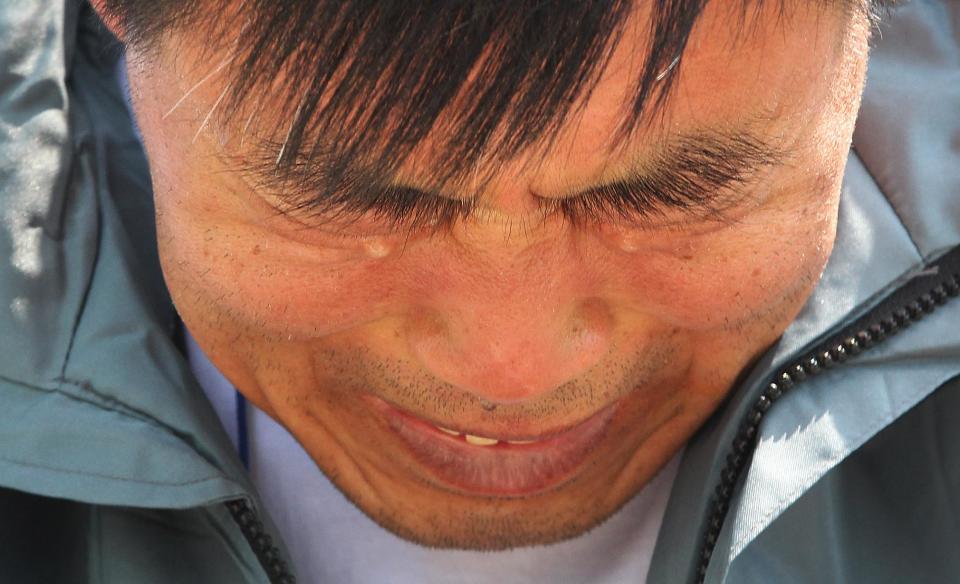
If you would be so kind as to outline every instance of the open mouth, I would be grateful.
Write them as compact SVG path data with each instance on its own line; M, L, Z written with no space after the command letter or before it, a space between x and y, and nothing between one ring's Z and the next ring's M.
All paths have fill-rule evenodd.
M608 406L575 425L545 436L489 436L441 427L398 408L378 398L372 398L374 405L384 416L389 427L399 436L409 452L437 479L447 487L467 494L511 497L526 496L553 488L573 478L604 435L618 404Z

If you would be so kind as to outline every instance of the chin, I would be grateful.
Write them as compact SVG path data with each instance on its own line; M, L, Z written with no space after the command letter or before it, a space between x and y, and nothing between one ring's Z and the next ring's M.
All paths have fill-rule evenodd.
M370 519L384 529L409 542L429 548L483 551L500 551L518 548L553 544L581 536L606 521L644 487L646 477L635 476L628 491L618 493L612 487L597 492L598 485L583 484L576 479L549 491L521 497L480 496L453 492L416 479L407 479L397 482L379 475L376 489L365 488L352 490L332 479L343 477L335 473L325 473L339 491Z
M477 504L471 505L471 509L451 509L449 513L438 513L425 509L423 514L416 517L405 516L402 520L397 520L398 514L389 512L371 513L361 508L369 517L383 528L401 538L415 544L431 548L482 551L501 551L519 548L552 544L575 538L586 533L601 524L618 510L622 504L603 513L583 514L583 506L563 510L542 508L530 502L531 508L520 512L516 511L517 501L507 509L501 506L499 501L491 501L485 505Z

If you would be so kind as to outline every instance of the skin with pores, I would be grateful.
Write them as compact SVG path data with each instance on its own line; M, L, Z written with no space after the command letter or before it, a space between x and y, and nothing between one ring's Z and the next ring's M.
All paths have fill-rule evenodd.
M615 135L623 102L635 76L631 57L643 50L646 27L630 25L589 102L577 118L567 120L555 146L533 166L521 158L499 169L484 191L483 213L439 236L398 235L362 221L342 235L276 214L266 197L226 164L227 154L241 150L239 125L203 124L224 86L216 75L171 110L210 70L195 63L203 41L183 31L153 54L128 53L132 98L151 164L163 273L183 320L213 363L254 403L288 429L338 488L375 521L405 538L429 545L492 549L551 542L578 535L612 514L652 478L714 411L740 372L784 331L812 290L832 248L842 173L866 68L867 22L827 10L797 8L783 21L773 6L741 32L713 2L695 29L662 124L651 125L612 153L605 147ZM790 154L721 219L671 222L671 215L642 228L616 224L576 226L558 219L529 220L531 194L560 197L566 185L590 185L651 152L674 133L746 125ZM380 399L438 425L491 435L540 437L584 420L616 403L611 424L580 466L559 484L521 496L472 493L438 479L410 453L376 406ZM401 169L410 177L429 162L427 143Z

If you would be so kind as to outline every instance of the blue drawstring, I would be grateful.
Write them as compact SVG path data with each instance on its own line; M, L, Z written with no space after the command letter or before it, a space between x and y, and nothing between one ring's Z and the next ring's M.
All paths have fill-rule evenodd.
M238 451L240 459L244 467L249 471L249 452L247 430L247 402L244 396L240 392L235 389L236 405L236 413L237 435L238 441Z

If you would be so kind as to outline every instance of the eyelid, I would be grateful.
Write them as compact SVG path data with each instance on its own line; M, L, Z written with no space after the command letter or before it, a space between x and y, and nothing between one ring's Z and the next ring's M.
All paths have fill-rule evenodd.
M357 239L367 236L400 235L407 237L412 234L423 235L435 235L449 230L458 220L468 218L473 212L464 210L460 201L426 195L415 198L401 209L395 208L379 208L357 209L330 206L324 209L306 208L278 211L281 213L301 217L304 227L314 227L334 236ZM641 208L617 206L609 197L597 196L584 197L579 196L565 199L551 199L545 202L541 201L541 217L545 218L559 213L574 226L590 226L610 222L634 228L651 228L659 225L657 219L668 216L668 211L663 204ZM692 212L685 212L686 216L694 216Z
M602 226L608 224L621 228L649 230L654 229L676 228L716 216L727 207L682 202L677 200L667 201L645 193L637 193L626 197L621 193L606 192L599 189L591 192L562 199L551 199L543 201L541 207L546 214L558 214L575 226Z

